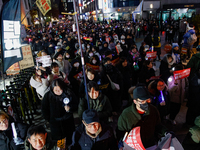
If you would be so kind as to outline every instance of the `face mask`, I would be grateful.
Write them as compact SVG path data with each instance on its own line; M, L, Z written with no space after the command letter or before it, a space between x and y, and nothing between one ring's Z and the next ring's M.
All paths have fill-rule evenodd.
M89 56L92 57L93 55L93 53L89 53Z
M77 37L74 38L77 40Z
M92 60L92 63L95 64L96 64L97 60Z
M91 46L87 46L88 50L90 47Z
M43 40L46 40L45 36L44 38L43 36Z
M148 109L148 104L146 103L144 104L140 104L140 108L145 111L149 110Z
M70 56L71 55L66 55L66 58L69 58Z
M125 42L123 41L120 43L125 44Z
M74 66L75 67L79 68L77 67L79 67L79 63L75 63Z
M58 57L56 58L58 59L62 59L62 57L60 56Z

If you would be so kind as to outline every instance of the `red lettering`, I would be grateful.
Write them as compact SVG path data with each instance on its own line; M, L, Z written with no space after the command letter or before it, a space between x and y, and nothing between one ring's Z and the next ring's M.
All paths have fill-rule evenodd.
M49 10L49 6L47 2L44 6L45 11Z
M46 2L46 0L41 0L41 4L44 5Z

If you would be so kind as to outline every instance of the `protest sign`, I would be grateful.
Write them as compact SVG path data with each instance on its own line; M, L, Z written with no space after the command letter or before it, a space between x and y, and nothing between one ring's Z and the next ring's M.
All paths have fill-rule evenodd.
M6 70L6 74L9 75L14 75L19 74L20 70L19 65L19 63L17 62L15 63Z
M86 63L86 66L93 69L95 71L99 71L100 69L101 68L97 65L93 65L89 63Z
M29 68L34 66L34 63L31 49L30 45L25 45L27 46L23 46L21 47L23 56L23 60L19 61L19 63L20 69L24 69Z
M37 57L36 60L37 65L39 61L41 64L42 62L42 67L47 67L51 66L52 61L50 55L46 55L46 56Z
M186 69L175 71L173 73L175 81L176 80L184 79L185 78L189 76L190 74L191 69L189 68L187 69Z
M146 57L149 59L156 59L157 55L157 52L155 51L153 52L148 52L146 53Z

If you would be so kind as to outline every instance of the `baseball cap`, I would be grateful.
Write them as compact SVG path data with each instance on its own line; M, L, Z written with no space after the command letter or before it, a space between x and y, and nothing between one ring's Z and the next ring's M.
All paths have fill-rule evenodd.
M85 123L89 124L93 122L99 122L99 117L97 111L96 111L92 109L87 109L89 110L85 110L83 113L82 118L85 122Z
M138 99L142 100L146 100L150 98L150 96L148 90L143 86L138 86L140 87L136 87L133 92L133 95L134 99L140 98Z

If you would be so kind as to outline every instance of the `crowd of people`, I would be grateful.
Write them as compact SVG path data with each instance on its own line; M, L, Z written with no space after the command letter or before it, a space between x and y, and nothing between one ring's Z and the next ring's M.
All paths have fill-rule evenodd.
M155 145L161 137L165 136L169 131L164 125L164 120L169 120L170 124L177 125L175 118L179 112L183 102L188 98L188 111L186 120L188 125L197 124L194 119L200 115L198 108L200 105L198 99L200 89L198 75L200 67L199 64L200 53L195 54L185 67L181 61L184 59L181 54L181 49L184 47L189 51L194 43L195 39L191 37L195 32L193 25L188 23L185 26L185 30L183 35L184 41L183 45L178 44L174 44L169 52L161 59L161 40L160 33L163 29L156 20L150 21L145 21L138 23L112 20L109 25L105 22L101 23L96 23L83 21L79 21L81 45L79 44L77 32L73 28L74 21L66 21L63 23L59 23L52 26L27 30L27 37L23 39L23 42L31 45L34 56L42 58L48 56L53 61L47 67L41 62L37 62L35 75L30 78L30 85L36 89L38 97L41 101L42 116L50 127L50 132L47 132L43 126L29 125L23 124L12 120L12 117L3 112L0 112L0 148L7 150L23 148L13 137L11 123L15 122L16 127L19 139L24 140L25 150L40 149L56 149L59 144L63 142L66 148L72 150L86 150L90 149L99 150L109 150L123 149L123 138L125 133L130 131L135 127L139 126L141 129L140 134L143 146L147 148ZM191 144L195 148L199 148L199 127L197 127L187 134L187 140L184 140L183 147L189 149ZM174 71L182 70L185 68L191 68L191 73L188 79L187 78L176 80L173 75ZM140 36L141 30L138 28L141 28L145 37L140 47L137 46L134 40ZM160 76L156 76L155 61L160 61ZM80 119L76 129L73 113L77 111ZM169 43L174 41L169 28L169 35L166 30L166 37ZM157 52L157 57L153 58L147 57L146 52ZM83 52L85 64L82 64L81 55L81 48ZM117 119L116 128L109 125ZM83 67L85 67L86 84L84 81L83 73ZM189 97L185 96L187 92L191 95ZM196 50L200 50L199 46Z

